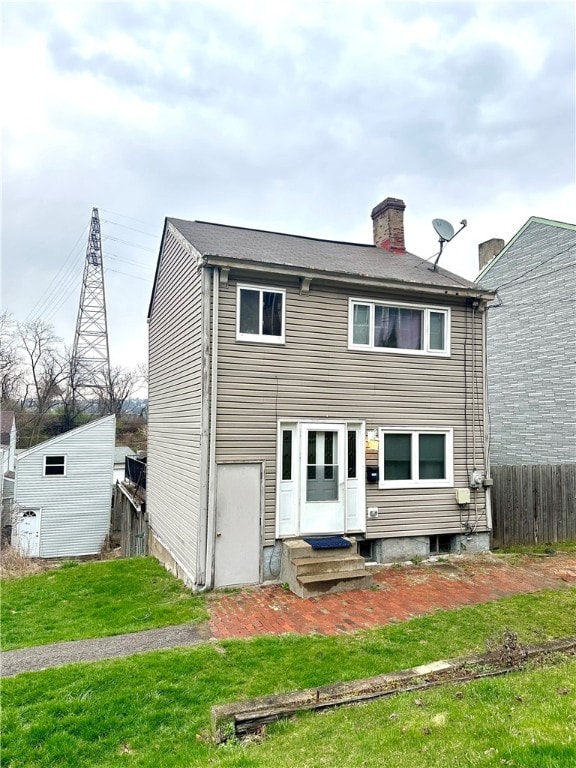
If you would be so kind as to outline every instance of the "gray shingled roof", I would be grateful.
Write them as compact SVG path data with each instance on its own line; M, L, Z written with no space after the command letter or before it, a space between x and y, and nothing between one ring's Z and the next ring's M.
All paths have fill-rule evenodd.
M173 225L192 246L203 255L217 256L228 259L297 268L343 275L367 277L425 285L454 288L477 288L474 283L441 268L436 273L430 270L431 263L410 253L394 254L373 245L366 245L320 239L211 223L168 218L168 222Z
M114 464L123 463L126 456L136 457L136 452L128 446L116 446L114 452Z

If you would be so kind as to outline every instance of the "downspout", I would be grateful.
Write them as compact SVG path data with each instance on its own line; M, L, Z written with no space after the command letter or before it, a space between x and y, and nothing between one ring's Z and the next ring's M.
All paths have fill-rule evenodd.
M200 507L198 543L197 547L198 559L196 574L197 591L201 592L206 589L208 510L209 506L208 481L209 471L210 417L211 333L211 296L212 270L203 266L198 266L201 273L202 318L202 351L201 428L200 459Z
M484 413L484 432L485 478L491 478L490 463L490 443L491 433L489 407L488 392L488 345L487 326L488 306L485 304L482 316L483 348L483 383ZM488 484L485 488L485 499L486 521L487 528L492 531L491 487Z
M214 558L215 532L216 498L216 421L217 399L218 349L219 301L220 267L216 267L213 271L212 290L211 366L210 387L210 431L208 477L208 497L205 589L212 588L214 580Z

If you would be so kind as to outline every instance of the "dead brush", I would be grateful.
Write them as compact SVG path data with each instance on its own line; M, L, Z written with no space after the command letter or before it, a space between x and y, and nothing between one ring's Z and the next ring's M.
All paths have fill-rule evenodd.
M1 548L0 553L0 576L5 579L12 578L17 578L41 572L45 569L43 565L33 559L25 557L12 547L8 545Z
M496 638L492 638L487 641L487 652L491 660L504 667L509 668L520 666L527 660L527 652L525 647L518 639L518 635L507 627L501 636Z

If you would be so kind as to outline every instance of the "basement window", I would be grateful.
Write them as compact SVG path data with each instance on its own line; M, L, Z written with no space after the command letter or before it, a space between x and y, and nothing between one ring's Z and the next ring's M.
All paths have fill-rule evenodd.
M66 455L49 455L44 457L44 476L64 476L66 473Z
M358 540L357 544L358 548L358 552L364 559L369 561L373 561L373 541L369 540Z
M452 536L448 534L437 534L429 537L429 550L430 554L449 554L451 551L451 546Z

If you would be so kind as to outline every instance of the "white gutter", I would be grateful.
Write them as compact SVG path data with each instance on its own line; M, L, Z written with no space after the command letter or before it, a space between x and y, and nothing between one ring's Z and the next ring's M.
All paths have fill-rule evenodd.
M202 258L205 265L216 266L232 270L245 269L270 275L271 270L277 274L299 277L308 277L312 280L319 280L389 289L401 292L412 292L416 291L448 297L469 297L484 301L490 301L494 299L496 293L479 286L449 286L373 277L368 275L360 275L317 271L306 268L293 267L274 263L255 262L244 259L233 259L221 257L216 254L204 254Z

